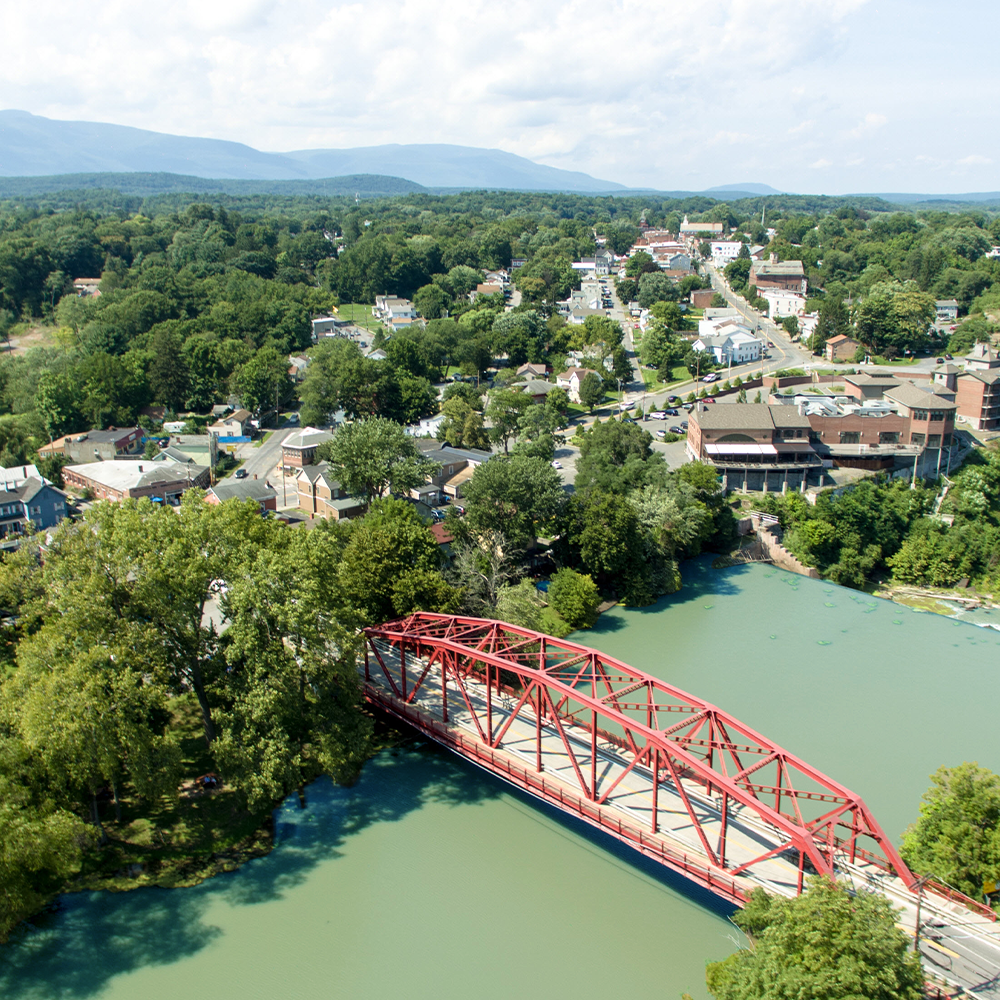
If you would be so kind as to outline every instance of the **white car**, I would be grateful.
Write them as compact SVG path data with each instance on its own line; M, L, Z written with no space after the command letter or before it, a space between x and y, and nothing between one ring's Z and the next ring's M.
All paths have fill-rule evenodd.
M659 410L655 411L652 411L647 415L649 419L658 420L665 420L667 415L665 412L666 411Z
M704 383L710 383L718 380L719 376L717 373L710 373L702 378L701 381Z
M557 470L562 469L562 463L557 460L551 462L552 467Z

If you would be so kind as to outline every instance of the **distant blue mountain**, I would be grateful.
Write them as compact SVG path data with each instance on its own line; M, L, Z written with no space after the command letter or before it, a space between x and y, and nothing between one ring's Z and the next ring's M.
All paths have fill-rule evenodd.
M755 195L773 195L787 193L776 189L766 184L754 183L747 182L742 183L717 186L707 189L704 193L710 195L719 192L723 192L728 194L737 192Z
M305 180L357 175L390 175L427 187L598 192L625 191L623 184L593 178L587 174L545 166L504 151L452 145L391 145L345 149L321 149L276 153L263 152L241 143L165 134L114 124L52 120L22 111L0 111L0 176L21 177L101 173L168 173L216 179Z

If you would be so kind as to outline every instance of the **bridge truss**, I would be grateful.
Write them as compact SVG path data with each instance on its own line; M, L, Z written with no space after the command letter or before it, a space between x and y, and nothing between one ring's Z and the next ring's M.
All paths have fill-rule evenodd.
M697 838L698 854L704 863L665 855L660 859L740 903L747 883L737 877L774 858L792 859L797 868L797 892L812 872L834 876L838 862L861 863L894 873L908 887L916 880L860 797L715 706L591 648L496 621L441 614L419 613L366 630L365 673L368 698L431 736L526 789L566 808L566 796L543 781L543 742L559 738L583 818L607 827L600 811L630 774L648 774L651 799L647 832L656 835L661 829L658 801L667 793L680 801ZM517 726L523 734L527 723L535 732L535 768L512 768L497 756ZM734 818L768 831L768 840L751 856L730 849ZM449 724L449 712L459 712L472 726L472 738L459 736ZM610 749L626 766L610 771L602 760ZM619 820L618 836L635 842L634 834L625 835Z

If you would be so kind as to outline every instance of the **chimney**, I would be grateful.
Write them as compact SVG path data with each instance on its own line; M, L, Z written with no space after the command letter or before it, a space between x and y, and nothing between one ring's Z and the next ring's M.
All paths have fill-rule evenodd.
M769 259L770 263L777 263L777 254L773 252L772 251L769 255Z
M143 471L143 466L140 464L138 467L138 470L141 474Z
M253 479L256 480L257 480L258 476L257 474L253 474Z

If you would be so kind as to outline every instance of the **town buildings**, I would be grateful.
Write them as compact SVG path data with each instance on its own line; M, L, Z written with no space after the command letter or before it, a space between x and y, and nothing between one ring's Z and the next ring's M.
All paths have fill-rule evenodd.
M225 479L208 489L205 498L206 503L218 505L232 499L241 501L252 500L258 503L262 514L267 511L275 511L277 507L277 491L266 481L255 478L241 480Z
M852 361L859 346L859 342L844 334L840 334L826 341L824 352L828 361L833 362Z
M42 476L35 465L24 465L10 468L0 468L0 542L10 542L26 532L29 523L36 530L46 530L58 524L67 514L66 494L54 486Z
M113 427L107 430L91 430L66 435L38 449L39 456L43 458L61 454L73 462L84 462L113 459L140 453L143 446L143 432L140 427L117 428Z
M317 449L322 444L332 439L333 435L331 431L308 426L300 429L287 437L282 444L282 467L302 468L314 462Z
M249 411L241 408L225 416L221 417L207 427L208 433L213 433L222 438L229 437L247 437L252 429L250 422L252 417Z
M761 296L767 289L797 292L804 296L807 294L808 284L804 271L802 262L797 260L781 262L777 260L777 254L771 253L767 261L752 262L749 280L749 285L756 287Z
M358 516L364 512L364 501L348 495L333 476L328 463L321 462L303 467L296 475L296 489L299 509L311 517L321 517L335 520L346 519Z
M147 498L172 504L177 503L186 489L209 486L210 472L209 467L171 462L158 462L129 459L115 459L66 466L62 472L66 486L79 492L88 491L97 499L120 501L127 498Z
M842 396L774 396L770 403L697 406L690 417L687 448L690 457L716 465L731 489L804 488L824 482L824 468L853 468L930 476L949 466L957 406L947 386L933 385L922 387L890 377L858 375L845 380L849 392Z
M556 376L556 385L566 391L573 402L580 403L579 390L581 384L588 374L600 374L590 369L579 367L573 367Z

